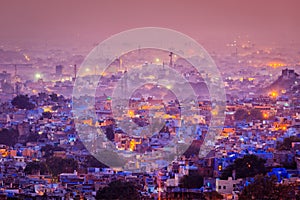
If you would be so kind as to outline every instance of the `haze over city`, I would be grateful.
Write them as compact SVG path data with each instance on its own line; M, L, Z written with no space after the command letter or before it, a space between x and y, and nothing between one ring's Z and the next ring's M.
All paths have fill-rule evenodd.
M21 1L17 0L7 1L1 0L0 5L0 199L106 200L117 199L169 200L190 199L209 200L213 199L240 200L258 199L267 200L300 200L300 3L296 0L240 1L236 0L220 1L189 0L185 1L91 0L40 1L36 0Z
M170 28L184 33L190 36L209 48L214 47L222 48L223 45L240 36L247 37L258 45L269 45L278 44L286 46L292 43L299 45L300 25L299 19L300 15L298 11L300 4L297 0L280 1L240 1L236 0L222 1L196 1L192 0L175 2L170 0L164 1L139 1L135 0L123 1L57 1L39 1L35 0L23 1L17 1L2 1L0 11L0 26L1 28L0 37L2 41L23 42L26 44L33 42L43 44L47 42L61 45L66 47L71 44L88 46L100 42L110 36L119 32L132 28L152 26Z

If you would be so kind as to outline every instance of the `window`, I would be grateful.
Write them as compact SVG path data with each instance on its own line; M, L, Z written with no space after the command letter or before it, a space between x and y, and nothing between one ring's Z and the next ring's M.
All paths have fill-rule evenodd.
M219 186L218 189L221 189L221 186Z
M233 188L235 188L235 186L237 185L233 184Z
M223 189L226 189L226 186L223 186Z

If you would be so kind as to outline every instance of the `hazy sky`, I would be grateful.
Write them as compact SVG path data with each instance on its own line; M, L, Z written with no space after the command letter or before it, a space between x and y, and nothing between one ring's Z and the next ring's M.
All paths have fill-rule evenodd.
M91 0L84 1L78 0L66 0L62 1L58 0L51 1L29 0L23 1L7 0L0 0L0 40L22 40L26 41L39 40L53 40L63 43L67 41L83 43L96 43L101 41L111 35L127 29L148 26L156 26L170 28L177 30L191 36L201 42L213 42L217 43L231 40L238 35L249 35L249 38L259 43L287 43L293 41L300 42L300 1L296 0L228 0L212 1L186 0L182 1L172 0L106 0L93 1Z

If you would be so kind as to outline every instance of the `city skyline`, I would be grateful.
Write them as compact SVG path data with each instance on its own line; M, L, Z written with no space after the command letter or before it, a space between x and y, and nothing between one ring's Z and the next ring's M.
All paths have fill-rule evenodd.
M120 1L92 0L36 1L2 0L0 7L0 199L98 200L120 199L125 200L170 200L187 199L210 200L247 200L251 199L272 200L300 200L300 24L299 2L295 0L283 1L245 1L198 1L194 0L180 1L140 1L134 0Z

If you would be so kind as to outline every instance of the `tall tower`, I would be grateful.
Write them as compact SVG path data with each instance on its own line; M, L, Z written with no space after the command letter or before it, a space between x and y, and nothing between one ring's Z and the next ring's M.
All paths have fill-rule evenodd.
M173 52L170 52L169 57L170 57L169 66L172 67L173 65Z
M77 67L75 63L74 65L74 81L75 81L77 74Z
M122 94L122 98L125 99L126 99L126 97L128 90L128 80L127 69L124 73L124 77L122 79L121 86Z

